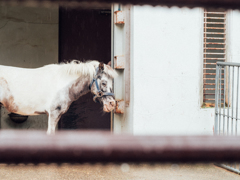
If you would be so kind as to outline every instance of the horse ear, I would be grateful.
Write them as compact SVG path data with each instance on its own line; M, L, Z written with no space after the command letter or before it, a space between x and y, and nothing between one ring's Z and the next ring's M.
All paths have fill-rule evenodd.
M102 62L100 62L99 66L99 70L104 70L104 63Z
M109 65L111 68L111 61L110 61L106 64Z

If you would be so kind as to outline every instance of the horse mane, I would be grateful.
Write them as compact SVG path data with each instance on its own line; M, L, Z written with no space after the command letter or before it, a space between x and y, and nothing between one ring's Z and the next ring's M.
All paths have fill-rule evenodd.
M70 62L66 62L60 63L61 70L67 74L69 75L74 74L76 74L80 76L90 76L90 79L94 79L93 78L96 73L96 69L99 65L99 62L95 60L91 61L82 62L78 60L73 60ZM116 71L109 66L105 64L104 65L104 73L108 75L111 78L115 78L117 75Z

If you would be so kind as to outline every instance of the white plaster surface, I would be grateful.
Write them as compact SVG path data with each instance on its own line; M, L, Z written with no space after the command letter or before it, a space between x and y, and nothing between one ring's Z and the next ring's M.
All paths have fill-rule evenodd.
M239 31L240 27L240 11L236 10L232 11L231 9L229 12L228 10L227 23L227 61L230 62L236 62L240 63L240 35Z
M209 135L213 134L214 116L214 108L201 109L202 87L202 69L203 23L203 9L199 8L190 9L171 7L173 8L142 6L134 6L133 15L133 72L134 76L133 83L133 99L134 103L133 112L133 133L136 134L186 135Z

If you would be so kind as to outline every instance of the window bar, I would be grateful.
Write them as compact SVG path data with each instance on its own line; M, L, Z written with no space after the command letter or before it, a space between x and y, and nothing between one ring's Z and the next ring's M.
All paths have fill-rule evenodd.
M235 135L237 135L237 126L238 112L238 98L239 84L239 68L238 66L237 73L237 89L236 102L236 118L235 131Z
M225 133L225 100L226 86L226 68L228 67L224 66L224 94L223 92L224 96L223 94L224 98L223 96L224 100L223 109L223 115L224 113L223 118L223 136ZM225 39L224 41L225 43L226 37L226 31L225 26L224 24L223 35ZM226 51L226 47L224 44L224 51L223 49L224 53L224 57L226 60L226 53L225 49ZM224 16L223 18L225 23L226 18L226 14L224 11Z
M205 44L212 44L221 45L225 45L225 43L219 43L213 42L209 42Z
M228 114L227 123L227 135L229 135L229 113L230 99L230 88L229 90L230 84L230 66L228 66L228 105L227 116Z
M206 45L207 38L206 40L207 35L205 33L204 36L204 62L203 77L203 102L205 102L206 96L206 89L205 91L206 85L206 79L205 79L206 77L205 72L206 74L206 69L205 69L207 66L206 53L205 55L206 51L206 47L207 43ZM207 18L206 10L205 8L204 17L204 31L206 31L207 24L206 23L207 21L206 16Z
M234 67L233 65L232 72L232 113L231 126L231 135L233 135L233 118L234 120L233 115L234 117L233 111L234 97Z
M203 59L216 60L225 60L225 58L205 58ZM215 64L216 66L216 63Z
M225 12L207 12L207 11L204 13L211 14L224 14L225 16Z
M222 76L221 72L222 66L219 66L219 85L218 83L219 87L219 98L220 96L219 101L219 136L221 133L221 114L220 116L221 112L221 103L222 105L221 101L222 103L221 94L221 88L222 90L221 83Z
M224 66L224 91L223 96L224 100L223 107L223 136L225 133L225 99L226 85L226 68L228 67Z
M219 67L217 64L216 69L216 75L215 82L216 86L215 91L215 114L216 112L215 117L215 123L214 132L217 136L218 132L218 113L219 115L218 108L218 82L219 84L218 77L219 71Z

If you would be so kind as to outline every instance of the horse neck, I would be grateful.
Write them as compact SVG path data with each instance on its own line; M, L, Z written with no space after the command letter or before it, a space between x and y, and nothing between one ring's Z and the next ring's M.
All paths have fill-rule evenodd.
M79 78L70 86L69 91L69 98L73 101L77 100L80 97L88 93L89 92L90 92L89 86L90 84L90 77L81 77Z

